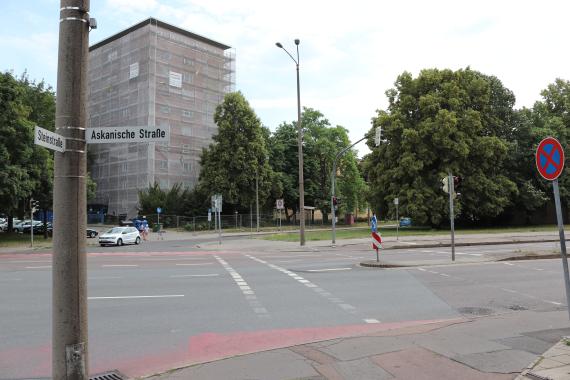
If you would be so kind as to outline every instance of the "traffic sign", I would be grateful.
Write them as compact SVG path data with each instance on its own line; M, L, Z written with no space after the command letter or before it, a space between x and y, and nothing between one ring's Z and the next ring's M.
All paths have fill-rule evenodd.
M279 209L284 209L284 199L277 199L276 202L276 208Z
M535 157L537 169L542 177L547 180L552 181L558 178L562 172L564 167L564 151L559 141L552 137L547 137L539 143L536 152Z
M105 127L87 128L85 136L86 142L89 144L114 143L150 142L170 142L170 127L166 126L155 127L153 126L120 126L118 127Z
M34 133L34 143L52 150L55 150L61 152L65 152L65 145L66 139L60 135L40 127L36 125Z
M377 250L377 249L381 248L382 239L379 233L375 232L372 232L372 245L373 249Z
M159 207L158 206L156 210L159 215L162 211L163 210Z

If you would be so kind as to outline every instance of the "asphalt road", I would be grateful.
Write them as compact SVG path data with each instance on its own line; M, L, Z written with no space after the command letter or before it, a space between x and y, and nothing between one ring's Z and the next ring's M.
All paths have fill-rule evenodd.
M525 310L552 311L566 309L561 260L541 260L510 262L483 262L487 256L509 255L515 252L556 251L556 243L538 243L461 247L457 249L457 258L466 257L481 262L391 269L362 268L356 264L363 260L376 258L373 252L361 246L299 251L279 251L242 244L228 240L219 248L211 241L168 241L121 247L90 247L88 262L90 369L94 373L117 368L129 376L139 376L170 368L189 360L202 361L238 353L254 352L258 347L278 346L285 335L305 341L378 323L409 321L427 321L462 316L488 316ZM0 379L49 377L51 373L51 254L2 254L0 261ZM450 248L416 248L383 251L383 257L409 260L430 257L440 261L450 257Z

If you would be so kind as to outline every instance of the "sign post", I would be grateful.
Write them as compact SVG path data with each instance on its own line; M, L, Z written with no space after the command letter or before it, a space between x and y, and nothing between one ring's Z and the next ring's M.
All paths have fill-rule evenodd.
M557 179L563 171L564 165L564 151L559 141L552 137L547 137L539 143L536 152L535 157L537 169L543 178L552 182L559 234L565 285L566 295L566 301L570 319L570 281L568 264L562 212L561 207L558 181Z
M396 236L398 241L399 239L399 212L398 214L399 199L397 196L394 200L394 204L396 207L396 220L397 224L396 225L397 231Z
M281 231L281 213L284 208L284 199L277 199L276 202L276 207L279 211L279 231Z

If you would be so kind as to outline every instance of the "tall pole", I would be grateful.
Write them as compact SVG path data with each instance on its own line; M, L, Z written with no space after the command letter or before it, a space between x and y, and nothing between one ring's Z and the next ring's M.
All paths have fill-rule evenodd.
M454 186L453 177L451 172L449 172L448 179L449 198L450 216L451 238L452 260L453 261L455 261L455 251L454 230L454 205L453 201L454 191Z
M552 181L554 197L555 201L555 206L557 217L557 222L559 230L560 243L561 247L561 253L563 266L566 296L567 307L570 319L570 284L568 263L567 256L566 245L562 212L560 200L559 188L558 184L558 180L557 178Z
M259 232L259 206L258 187L258 169L256 169L256 232Z
M299 46L300 42L299 38L294 40L297 51L297 60L283 47L281 43L277 42L276 46L284 50L295 63L296 65L297 89L297 110L298 116L297 120L298 136L298 151L299 173L299 206L300 228L300 244L301 246L305 245L305 225L304 202L303 156L303 147L302 149L303 134L301 122L300 86L299 65Z
M297 60L296 64L297 84L297 96L298 120L297 124L298 130L298 151L299 159L298 157L299 165L299 192L300 198L299 202L300 212L300 245L303 246L305 245L305 224L304 201L304 183L303 166L304 168L303 159L303 149L302 145L303 139L303 132L301 122L300 88L299 65L299 40L296 38L295 43L297 47Z
M88 343L86 261L86 154L85 131L87 115L86 102L89 19L89 0L61 0L60 11L57 89L56 116L56 132L67 139L66 152L55 152L54 187L53 209L54 213L54 226L52 279L52 379L83 380L88 379Z

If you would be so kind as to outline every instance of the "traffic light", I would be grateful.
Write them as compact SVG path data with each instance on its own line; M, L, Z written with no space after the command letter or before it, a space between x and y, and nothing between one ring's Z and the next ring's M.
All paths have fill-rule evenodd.
M454 189L457 189L462 180L462 177L458 176L453 176Z
M335 196L333 196L332 201L333 201L333 205L336 206L337 206L338 202L337 197Z
M30 205L33 213L34 212L39 209L39 201L37 200L31 199L30 201Z

